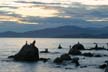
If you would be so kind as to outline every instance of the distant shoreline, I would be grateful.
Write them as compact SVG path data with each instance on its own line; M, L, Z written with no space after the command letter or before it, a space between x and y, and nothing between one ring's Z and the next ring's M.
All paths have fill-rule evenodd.
M75 37L69 38L71 37L67 38L69 37L61 38L63 37L59 38L61 37L0 37L1 38L48 38L61 39L73 39L71 38L76 39L108 39L108 38L98 38L98 37L96 38L92 37L94 38L89 37L91 38L87 37L89 38L85 37L87 38L81 37Z

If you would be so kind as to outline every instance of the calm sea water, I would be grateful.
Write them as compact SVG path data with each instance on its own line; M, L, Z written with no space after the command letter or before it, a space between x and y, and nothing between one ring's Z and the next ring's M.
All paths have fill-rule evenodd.
M0 38L0 72L69 72L72 70L66 70L63 65L63 67L53 64L53 59L62 54L68 52L69 48L69 45L73 45L77 43L78 42L82 43L86 48L94 47L96 45L92 44L95 42L99 44L98 45L103 47L108 48L107 43L108 43L108 39L85 39L79 38L81 39L74 38L76 39L72 38ZM41 62L35 62L31 63L23 62L16 62L11 60L7 58L8 56L16 54L21 48L23 44L24 45L27 40L29 44L30 43L34 40L36 40L36 45L39 49L40 51L46 49L44 48L48 48L51 53L49 54L40 54L41 57L51 58L51 60L50 61L45 63ZM62 50L58 50L57 48L60 43L63 47L63 49ZM74 69L71 71L76 72L81 72L81 70L83 69L79 70L81 69ZM95 72L99 72L99 71L101 72L101 70L96 69L95 68ZM83 72L90 72L88 71L82 71ZM92 72L94 72L94 71L90 71ZM67 67L66 65L65 67ZM72 67L71 65L70 67Z

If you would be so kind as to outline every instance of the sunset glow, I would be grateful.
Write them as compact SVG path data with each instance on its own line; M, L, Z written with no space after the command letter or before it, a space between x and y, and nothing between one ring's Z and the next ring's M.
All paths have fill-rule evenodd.
M0 0L0 21L6 21L15 22L19 24L38 24L42 22L40 18L48 19L52 18L67 19L67 18L72 19L72 18L76 18L80 19L78 18L84 19L88 21L88 20L84 18L89 18L87 19L92 20L93 16L95 18L96 15L98 19L101 19L99 18L103 19L105 18L100 18L102 17L106 16L107 18L106 13L108 12L107 9L108 4L108 0L89 0L91 1L85 0ZM92 15L92 12L95 12L101 13L103 14L98 14L98 15L98 17L96 14L98 13L95 14L93 13ZM100 16L99 16L100 15L105 15L100 17ZM105 10L107 12L102 12ZM103 9L101 10L99 8ZM99 9L100 10L96 10L98 9ZM107 21L106 19L105 21Z
M24 17L31 16L44 17L51 17L58 16L56 15L60 12L55 9L52 9L44 7L21 7L17 9L13 12L20 15Z

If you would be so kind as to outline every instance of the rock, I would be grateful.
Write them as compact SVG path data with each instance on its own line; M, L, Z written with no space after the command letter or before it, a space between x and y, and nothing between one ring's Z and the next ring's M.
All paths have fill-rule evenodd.
M61 43L60 45L59 43L58 49L62 49Z
M51 59L49 58L41 58L38 60L45 62L46 62Z
M105 69L105 72L108 72L108 62L107 65Z
M71 60L71 56L70 58L69 54L62 54L61 56L56 58L54 61L54 63L60 64L64 61L66 61Z
M103 47L99 47L97 43L94 43L95 45L96 46L87 50L107 50L106 47L105 49L103 45Z
M79 59L80 58L76 57L72 59L72 63L75 63L77 67L78 66L81 65L79 63Z
M26 41L26 43L16 55L10 56L8 56L14 58L14 60L21 61L38 61L39 59L39 51L37 47L35 45L35 41L32 41L34 42L29 45L28 45Z
M88 66L84 65L86 66L80 66L80 68L86 68Z
M61 58L57 57L54 61L54 63L59 64L63 63L63 60Z
M85 50L85 48L82 44L78 42L78 43L73 46L72 48L75 49L81 50Z
M103 57L101 55L97 54L98 55L94 55L94 57Z
M69 54L64 54L60 56L60 59L65 60L71 60L71 56L70 58Z
M106 68L107 65L105 64L103 64L98 67L102 69Z
M81 50L85 50L84 46L78 42L78 44L75 44L71 49L70 47L69 54L74 55L81 55L80 49Z
M93 57L93 54L91 53L83 53L82 55L89 57Z
M45 49L45 51L40 51L40 53L51 53L47 50L49 49Z
M80 50L75 49L71 48L69 51L69 54L74 55L81 55L81 54Z

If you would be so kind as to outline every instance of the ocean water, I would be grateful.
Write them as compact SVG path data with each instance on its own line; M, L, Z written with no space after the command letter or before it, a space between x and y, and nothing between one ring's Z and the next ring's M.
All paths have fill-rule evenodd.
M93 57L87 57L79 56L80 60L79 61L82 66L86 65L89 66L85 68L75 67L75 64L71 63L73 64L68 64L68 63L61 65L54 64L53 61L55 58L60 56L61 54L66 53L69 51L69 45L73 45L72 46L78 42L82 43L85 47L86 48L90 48L96 46L92 43L98 43L99 46L102 47L108 48L107 42L108 44L108 39L88 39L78 38L80 39L74 38L0 38L0 72L104 72L104 69L99 69L98 66L104 63L105 60L108 60L108 57L101 57L97 58ZM39 49L39 51L43 51L46 47L51 52L47 54L41 53L40 52L40 57L49 58L51 59L49 61L44 63L45 62L38 61L40 62L18 62L11 60L13 59L8 59L8 56L16 54L21 48L25 43L27 40L29 44L33 42L33 40L36 40L36 45ZM92 53L103 54L104 54L108 55L108 51L107 51L101 50L103 51L91 51ZM59 44L61 44L63 48L64 49L57 49L57 48ZM85 52L87 52L86 50Z

